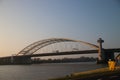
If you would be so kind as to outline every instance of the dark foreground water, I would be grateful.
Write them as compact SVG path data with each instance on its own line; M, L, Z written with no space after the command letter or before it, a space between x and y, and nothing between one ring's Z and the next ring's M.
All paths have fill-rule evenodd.
M75 72L79 72L88 70L92 70L97 68L106 67L103 65L98 65L94 63L88 62L84 62L86 63L59 63L45 64L41 64L25 65L0 65L0 80L48 80L50 78L60 77L63 76L68 75Z

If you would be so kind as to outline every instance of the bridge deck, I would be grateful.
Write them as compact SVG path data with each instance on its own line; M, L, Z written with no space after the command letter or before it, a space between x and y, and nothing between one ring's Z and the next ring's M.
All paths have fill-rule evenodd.
M32 54L32 55L20 55L18 57L23 57L23 56L26 56L26 57L43 57L43 56L57 56L57 55L75 55L75 54L95 54L95 53L98 53L98 50L83 50L83 51L70 51L70 52L54 52L54 53L40 53L40 54ZM120 52L120 48L104 49L105 52ZM8 58L12 56L5 56L5 57L0 57L1 60L2 58ZM16 57L17 57L17 56Z

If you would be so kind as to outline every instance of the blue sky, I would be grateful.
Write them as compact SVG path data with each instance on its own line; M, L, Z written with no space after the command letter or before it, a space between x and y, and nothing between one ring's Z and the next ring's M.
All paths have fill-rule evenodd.
M106 48L112 48L119 47L120 49L120 35L119 37L120 31L120 1L118 0L0 0L0 56L15 54L28 45L36 41L49 38L57 37L68 38L72 39L81 40L95 44L97 44L96 40L100 37L102 37L105 41L104 45L102 45Z

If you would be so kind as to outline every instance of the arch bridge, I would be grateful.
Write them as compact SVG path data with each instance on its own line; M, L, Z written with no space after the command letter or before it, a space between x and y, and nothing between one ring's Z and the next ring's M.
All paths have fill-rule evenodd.
M99 46L86 42L78 40L75 40L63 38L53 38L49 39L41 40L29 45L29 46L26 47L17 54L18 55L32 55L37 51L41 49L42 49L42 48L55 43L66 42L78 42L86 45L96 49L96 51L99 47Z
M27 64L31 63L31 57L35 57L40 56L38 57L45 56L49 56L62 55L66 55L81 54L85 54L98 53L98 63L102 63L106 62L110 59L114 59L114 52L120 52L120 51L119 47L118 49L104 49L102 48L102 44L104 41L100 38L99 37L98 44L99 45L97 45L83 41L70 39L64 38L51 38L49 39L41 40L33 43L29 45L22 50L16 55L7 57L0 58L0 61L4 63L3 61L6 61L7 63L14 64ZM94 48L94 50L86 50L78 51L62 52L56 52L48 53L34 54L34 53L43 48L52 44L58 43L62 43L60 42L75 42L83 44L90 47Z

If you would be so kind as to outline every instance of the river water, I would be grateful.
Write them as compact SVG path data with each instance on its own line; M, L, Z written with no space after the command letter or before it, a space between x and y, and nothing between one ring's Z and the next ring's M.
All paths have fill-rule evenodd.
M41 64L25 65L0 65L0 80L47 80L51 78L60 77L71 74L71 73L84 71L91 70L99 68L105 67L105 65L98 65L94 62L95 63L91 62L82 62L78 63L53 63Z

